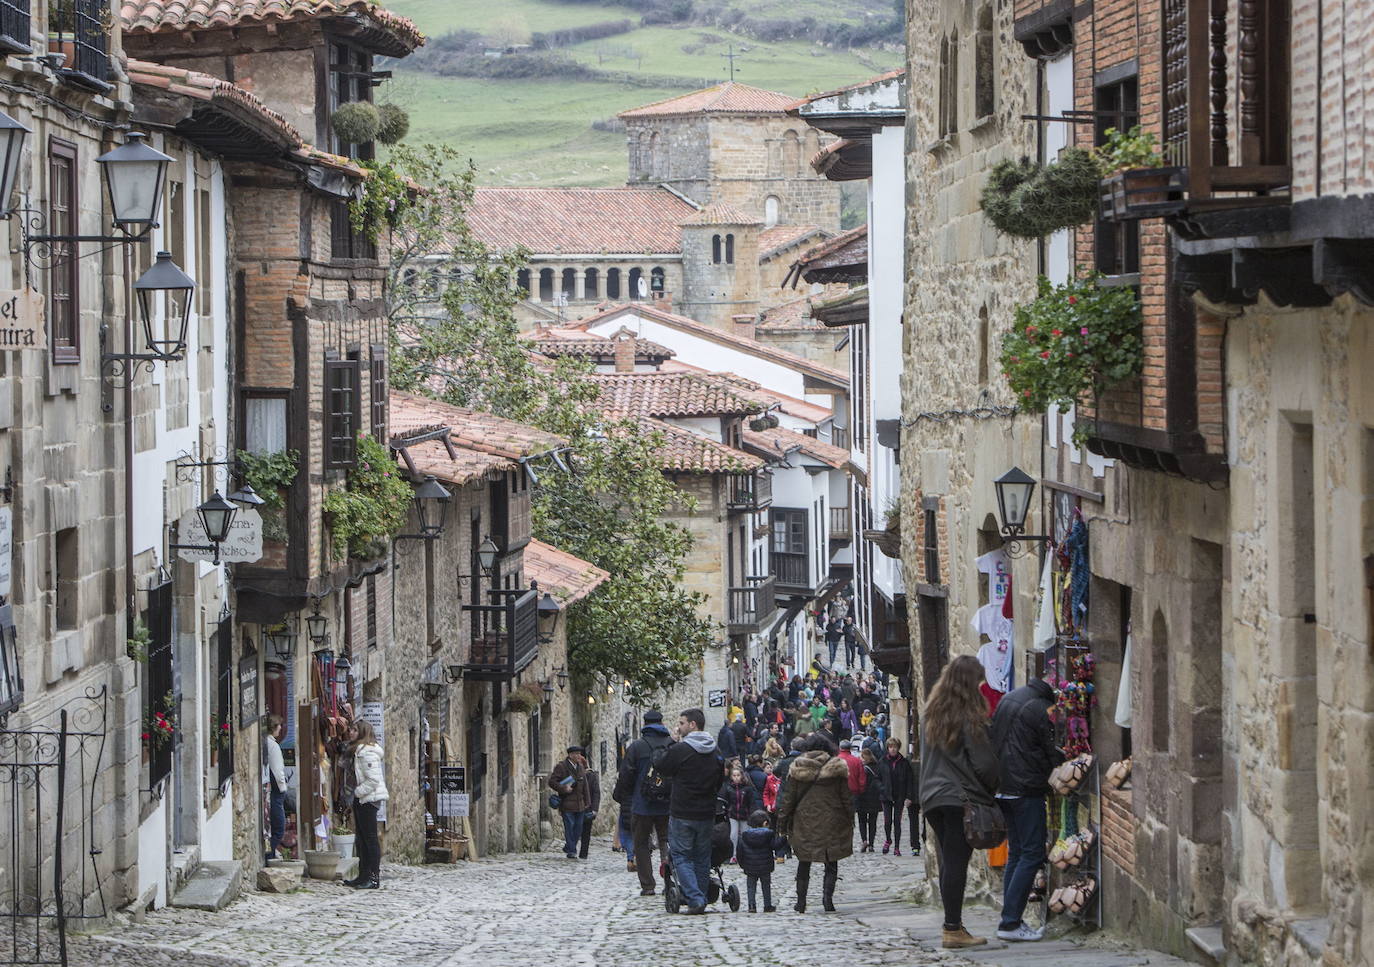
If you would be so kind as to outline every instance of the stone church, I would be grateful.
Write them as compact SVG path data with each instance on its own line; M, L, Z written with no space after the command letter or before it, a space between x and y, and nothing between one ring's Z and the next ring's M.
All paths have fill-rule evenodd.
M532 253L528 269L521 270L517 283L528 295L518 311L523 325L556 324L583 318L604 302L644 300L725 330L733 327L735 317L757 317L766 310L797 298L797 293L784 285L791 265L804 249L828 238L840 229L840 186L816 174L808 163L825 145L820 134L786 113L796 98L731 82L625 112L630 184L616 188L478 188L468 216L479 239L501 251L521 245Z

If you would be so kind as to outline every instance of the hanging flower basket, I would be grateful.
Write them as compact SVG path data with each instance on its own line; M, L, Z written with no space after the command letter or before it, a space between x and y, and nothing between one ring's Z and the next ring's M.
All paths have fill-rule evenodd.
M1182 211L1186 205L1187 172L1185 168L1164 165L1164 158L1156 149L1154 135L1137 125L1125 132L1112 128L1106 130L1104 143L1096 149L1096 160L1103 174L1099 192L1100 218L1113 221L1126 221L1166 215Z
M1144 363L1140 308L1133 289L1122 286L1101 286L1099 275L1095 274L1054 286L1044 277L1039 278L1037 299L1016 309L1014 328L1003 337L1001 366L1021 409L1040 414L1052 408L1064 410L1085 399L1095 400L1114 386L1140 374ZM1073 443L1082 446L1091 428L1084 422L1076 423Z
M981 205L987 218L1000 233L1019 238L1041 238L1062 229L1089 222L1094 218L1097 209L1101 168L1091 152L1069 147L1052 164L1038 165L1026 158L1016 161L1005 160L995 165L982 192Z

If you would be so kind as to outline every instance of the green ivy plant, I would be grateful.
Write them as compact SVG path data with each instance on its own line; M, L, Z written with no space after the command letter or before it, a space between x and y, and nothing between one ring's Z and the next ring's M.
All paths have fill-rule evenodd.
M1104 132L1105 142L1094 150L1097 162L1104 177L1129 169L1162 167L1165 160L1157 149L1153 133L1144 131L1137 125L1124 133L1115 128L1109 128Z
M1014 328L1003 337L1000 364L1022 410L1041 414L1052 408L1065 409L1088 397L1095 400L1108 389L1141 373L1143 362L1140 308L1133 288L1099 285L1100 275L1092 274L1057 285L1040 276L1037 299L1016 309ZM1074 444L1083 445L1090 429L1081 421L1075 426Z
M411 203L411 189L405 178L390 163L364 160L357 163L370 172L360 187L361 195L350 202L350 217L354 230L364 234L373 242L377 242L383 227L390 229L395 228Z
M238 465L243 479L262 498L263 503L259 509L263 520L263 537L267 540L285 542L289 535L285 519L285 504L283 492L293 484L299 472L300 454L295 449L272 453L252 453L240 450L237 454Z
M342 141L353 144L365 144L375 140L381 125L381 117L378 108L369 101L345 102L335 110L331 117L331 126L336 134Z
M151 632L142 620L136 619L131 634L126 642L126 654L134 660L141 662L147 662L151 640Z
M322 505L331 534L335 554L367 560L385 554L387 538L403 529L413 496L413 489L402 477L387 448L366 434L359 433L355 465L348 472L346 486L327 495Z

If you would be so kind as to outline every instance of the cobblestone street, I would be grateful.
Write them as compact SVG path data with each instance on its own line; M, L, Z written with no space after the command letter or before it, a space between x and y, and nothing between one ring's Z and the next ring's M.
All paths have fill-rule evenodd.
M362 892L306 879L307 887L284 896L250 892L218 914L164 909L145 921L73 940L72 964L203 965L210 967L337 964L511 967L551 963L621 967L644 964L814 967L817 963L861 967L891 964L968 964L970 960L939 950L939 913L904 900L923 878L921 859L862 854L842 863L836 916L819 912L819 874L811 885L816 912L801 916L792 911L794 864L784 864L775 875L777 914L732 913L721 903L706 917L667 916L660 897L641 898L620 854L611 853L602 839L588 862L572 864L559 851L503 857L448 867L386 867L383 890ZM976 953L977 963L1079 967L1183 964L1163 955L1060 940L1010 949L996 941ZM973 932L988 935L995 926L992 911L975 907L966 918ZM726 879L744 889L744 876L729 869Z

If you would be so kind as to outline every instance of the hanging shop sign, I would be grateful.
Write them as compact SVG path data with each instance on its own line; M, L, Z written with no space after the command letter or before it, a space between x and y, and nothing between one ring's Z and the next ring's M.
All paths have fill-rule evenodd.
M25 350L48 350L47 332L44 316L44 300L41 293L30 289L15 290L0 290L0 350L14 351Z
M465 817L469 815L469 796L466 790L466 768L461 766L440 766L439 771L439 791L437 805L437 814L441 817Z
M249 506L238 510L233 519L228 537L219 549L220 561L226 563L249 563L258 561L263 557L262 540L262 518L258 511ZM178 522L178 544L194 546L179 548L177 552L182 560L211 562L215 557L197 509L191 509Z
M243 655L238 666L239 694L239 728L245 728L257 721L260 716L258 665L258 656L256 652Z
M708 707L713 708L721 708L725 707L726 701L726 691L722 689L718 690L710 690L708 693Z

